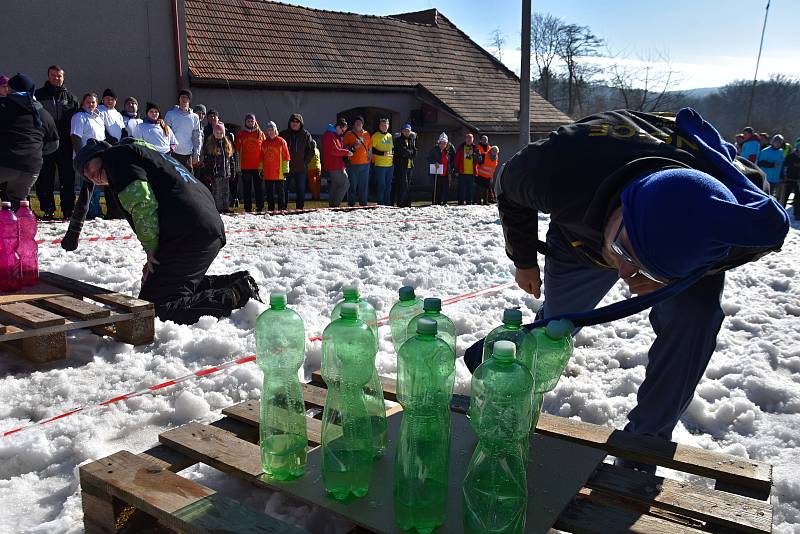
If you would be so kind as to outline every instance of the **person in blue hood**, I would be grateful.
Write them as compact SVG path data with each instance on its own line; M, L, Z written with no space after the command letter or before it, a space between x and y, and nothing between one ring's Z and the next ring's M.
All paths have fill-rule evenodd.
M727 270L780 249L790 226L787 212L765 190L764 174L751 162L736 156L735 148L695 111L687 108L675 115L646 113L624 110L599 113L558 129L546 139L530 144L509 161L495 184L507 254L516 266L516 281L523 290L539 298L544 287L545 299L539 319L592 310L621 278L633 294L646 295L672 282L697 277L698 281L676 295L659 302L650 311L650 321L656 336L649 352L645 377L637 392L637 406L629 413L626 431L668 439L689 403L713 353L724 314L720 302ZM538 212L551 214L545 243L538 240ZM472 370L480 363L480 354L469 348L464 360ZM538 265L539 253L544 255L544 283Z
M19 202L27 197L41 170L44 156L54 153L58 149L59 139L57 128L52 117L34 97L35 84L30 78L19 73L8 80L8 95L0 100L0 185L5 185L6 190L2 200L11 200L14 211L18 208Z

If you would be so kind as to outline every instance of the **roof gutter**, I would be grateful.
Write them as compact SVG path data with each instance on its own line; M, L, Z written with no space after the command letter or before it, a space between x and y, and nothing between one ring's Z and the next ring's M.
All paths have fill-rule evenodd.
M195 87L253 89L284 90L309 90L314 91L337 92L345 91L350 92L395 92L413 93L416 88L407 86L350 85L331 83L324 84L320 83L271 82L244 81L194 77L190 74L191 85Z

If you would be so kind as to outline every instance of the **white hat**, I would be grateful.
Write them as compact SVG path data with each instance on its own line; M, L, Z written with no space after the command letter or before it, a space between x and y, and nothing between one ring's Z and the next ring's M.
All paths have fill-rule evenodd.
M449 139L446 133L444 132L443 131L439 137L437 142L449 142Z

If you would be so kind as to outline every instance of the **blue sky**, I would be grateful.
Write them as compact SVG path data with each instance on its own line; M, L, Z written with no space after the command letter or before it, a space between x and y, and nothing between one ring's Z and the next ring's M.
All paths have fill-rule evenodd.
M636 63L641 56L661 52L668 54L671 69L678 72L681 81L677 87L685 89L723 85L736 79L752 79L754 72L766 0L674 0L667 2L648 0L533 0L533 11L553 14L568 22L589 26L596 35L606 40L609 49L629 63ZM519 0L491 0L487 2L444 0L405 0L400 3L353 2L344 7L342 1L322 0L289 0L289 3L317 8L380 15L393 14L399 9L410 11L437 8L474 40L488 49L489 33L499 27L508 37L502 60L512 69L519 72L519 36L521 4ZM775 72L800 77L800 0L772 0L759 75L762 80Z

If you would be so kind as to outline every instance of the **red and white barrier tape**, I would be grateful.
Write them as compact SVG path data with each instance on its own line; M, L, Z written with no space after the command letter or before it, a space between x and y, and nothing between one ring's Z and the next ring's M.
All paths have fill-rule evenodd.
M339 228L346 228L370 225L383 224L399 224L413 222L435 222L434 218L419 218L415 219L405 219L395 220L373 221L354 223L319 225L304 225L280 227L262 228L254 228L226 231L226 234L233 234L263 232L294 231L298 231ZM129 240L134 239L136 235L124 235L122 236L95 236L80 238L80 243L94 243L102 241ZM63 241L59 238L50 240L40 239L35 242L40 245L58 245Z
M78 413L85 412L94 408L100 408L108 406L136 397L154 393L160 390L197 378L214 374L220 371L255 361L255 355L249 355L214 366L199 370L192 373L132 392L116 396L99 403L91 405L86 405L70 410L59 415L35 422L31 424L10 429L3 432L2 437L7 437L28 429L42 426ZM514 285L513 281L494 285L480 290L449 298L442 301L442 305L450 305L465 300L500 291ZM388 317L383 317L378 322L378 326L383 326L388 321ZM308 341L315 342L321 341L321 337L313 336Z

